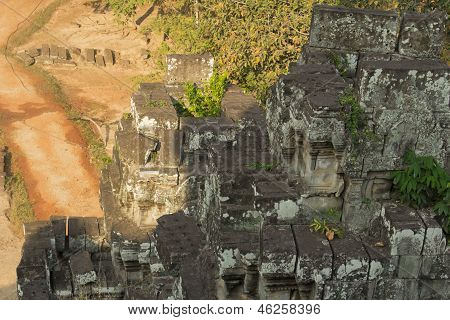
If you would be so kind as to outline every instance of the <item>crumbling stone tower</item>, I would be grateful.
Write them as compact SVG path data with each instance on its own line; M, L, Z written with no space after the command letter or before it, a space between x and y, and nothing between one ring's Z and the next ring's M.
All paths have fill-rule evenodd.
M425 15L316 6L313 13L309 44L304 48L300 61L290 66L288 74L281 76L272 88L264 111L252 97L232 85L225 93L220 117L188 118L178 112L184 81L192 81L201 86L212 74L213 58L209 55L193 56L169 55L166 83L142 84L131 100L131 112L121 120L112 163L102 174L100 200L105 213L104 221L53 219L51 225L26 227L27 235L48 239L38 244L45 254L38 270L29 261L31 241L26 242L18 279L22 298L31 298L30 279L40 279L44 295L53 298L75 298L83 294L93 298L116 297L152 299L214 299L218 298L287 299L449 299L449 252L444 232L431 210L416 210L396 202L391 193L390 171L402 169L402 158L408 148L419 154L434 156L440 164L449 168L449 67L438 60L447 18L439 12ZM310 230L311 220L329 209L341 212L345 235L331 240ZM361 132L349 132L345 119L347 110L340 100L351 92L368 120Z

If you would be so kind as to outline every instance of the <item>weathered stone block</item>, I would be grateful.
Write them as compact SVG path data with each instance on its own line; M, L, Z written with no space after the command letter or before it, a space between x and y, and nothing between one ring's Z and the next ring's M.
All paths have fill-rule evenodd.
M326 281L324 288L324 292L323 299L326 300L362 300L367 299L368 289L368 285L367 281Z
M294 237L297 247L297 258L296 278L299 283L305 282L308 283L312 281L319 284L327 280L331 279L332 273L332 268L333 254L331 248L327 239L318 233L311 232L308 226L293 226Z
M295 272L295 267L297 253L296 250L294 237L290 226L282 225L264 225L262 231L262 253L260 269L260 273L265 277L276 276L276 277L283 276L294 276Z
M398 277L404 279L413 279L418 278L421 267L421 265L422 261L421 256L408 256L404 255L399 257L398 272Z
M27 53L23 51L16 54L16 57L22 61L26 66L30 66L34 64L36 60Z
M160 141L160 149L158 153L160 163L164 166L171 166L176 167L181 163L182 132L176 129L174 130L166 130L161 134Z
M95 57L95 61L96 65L100 67L104 67L106 66L104 56L102 55L96 55Z
M419 283L419 287L420 293L418 299L425 300L448 300L450 297L450 280L421 280Z
M361 241L351 235L345 235L345 238L336 238L330 242L334 256L333 267L333 276L335 280L354 281L364 281L368 279L369 263L369 257Z
M348 51L344 50L332 49L319 48L306 45L302 50L302 58L304 63L309 64L330 64L335 66L340 74L344 77L354 77L356 74L358 62L360 54L356 51Z
M353 9L341 7L333 7L318 5L313 8L313 13L310 31L310 37L309 42L311 46L334 49L374 51L375 52L394 52L397 40L398 28L398 17L396 13L392 11L382 11Z
M115 58L114 51L113 51L110 49L105 49L104 52L105 61L107 65L114 65L115 63Z
M63 47L58 47L58 58L64 60L69 60L69 52L67 48Z
M41 55L41 51L40 50L42 49L34 48L29 48L31 49L27 49L26 52L30 57L35 58Z
M420 256L422 251L425 235L425 227L415 211L411 208L395 203L387 203L383 205L381 213L385 226L388 228L391 253L392 256L399 255Z
M46 58L50 58L50 46L47 44L43 44L42 46L41 53L42 57Z
M447 241L445 236L444 236L442 228L438 222L435 218L436 214L432 210L428 209L421 209L423 210L418 210L418 214L424 223L426 228L423 250L422 251L422 255L427 256L431 256L436 255L443 254L445 250Z
M96 50L94 49L86 49L85 51L86 57L86 61L90 63L95 63Z
M361 107L365 110L367 117L377 139L373 141L371 148L367 150L362 172L394 170L400 169L403 164L403 157L407 149L413 148L418 155L432 155L442 166L447 151L445 145L447 134L444 129L445 125L441 120L449 113L450 81L449 67L437 61L425 61L403 60L401 61L377 61L362 63L358 78L359 98Z
M100 245L101 247L103 237L100 233L99 222L97 218L93 217L86 217L84 219L86 236L85 241L85 249L90 253L95 253L100 251Z
M422 259L420 275L421 278L430 279L450 279L450 255L448 252L447 254L431 256L421 256Z
M72 251L85 250L86 237L85 232L85 228L84 219L81 217L68 217L68 230L69 246L69 250Z
M421 14L409 12L405 13L403 16L398 49L401 54L408 56L424 58L435 58L439 59L444 42L447 25L447 15L443 12L435 12L437 11L426 14Z
M170 97L167 93L163 84L152 84L141 84L139 92L133 95L131 99L131 111L135 120L136 126L140 133L150 138L158 137L162 130L173 129L178 129L178 118Z
M403 279L381 279L376 282L375 290L373 293L372 299L389 300L417 300L419 297L419 281L414 279L415 280Z
M70 257L69 262L71 272L73 281L75 285L80 286L85 285L89 283L95 282L96 278L96 273L95 273L90 254L86 251L80 251Z
M51 44L50 47L50 57L53 58L58 58L59 50L57 45Z
M219 274L222 276L227 276L231 274L244 274L246 266L254 265L258 262L259 254L259 238L257 233L251 232L223 231L220 234L220 247L218 257Z
M234 85L228 88L222 100L222 110L223 116L231 119L235 122L246 120L250 120L259 123L264 123L264 114L258 103L258 101L250 95L245 93L238 87Z
M209 54L201 55L188 55L172 54L167 56L167 72L165 81L167 85L176 85L188 82L193 82L199 84L205 83L213 75L214 60L213 56Z
M57 252L63 252L66 248L65 249L66 243L65 245L66 239L66 226L67 218L65 217L61 217L51 216L50 220L52 224L52 228L55 236L55 247Z
M72 298L72 287L70 270L67 266L63 266L60 270L55 270L51 272L51 286L53 291L58 299L68 299Z
M399 256L390 256L390 250L389 245L387 241L373 238L371 237L365 236L361 239L368 254L370 259L368 277L369 281L382 278L391 278L395 276L395 273L398 268L398 264Z

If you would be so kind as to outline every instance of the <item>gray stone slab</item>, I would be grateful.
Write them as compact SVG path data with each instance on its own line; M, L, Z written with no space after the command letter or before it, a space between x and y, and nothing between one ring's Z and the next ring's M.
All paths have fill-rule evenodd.
M395 203L385 203L383 207L382 214L385 225L388 229L389 234L390 250L391 255L401 255L420 256L422 251L425 235L425 227L422 221L415 211L414 209Z
M66 225L67 219L66 217L62 217L52 216L50 219L55 237L55 243L56 251L61 253L65 251L66 241L67 236L66 235Z
M63 47L58 47L58 58L64 60L69 60L69 52L67 48Z
M421 266L420 277L426 279L450 279L450 253L445 254L432 256L422 256L422 261Z
M41 55L46 58L50 58L50 46L47 44L43 44L42 47L41 51Z
M369 263L369 257L361 241L355 237L347 234L344 238L336 238L329 242L334 253L333 268L333 278L337 280L354 281L362 281L368 279Z
M373 293L372 299L383 300L415 300L419 298L419 281L415 279L414 280L406 279L379 279L375 285L375 289Z
M394 52L396 46L398 30L398 17L395 11L381 11L357 9L353 9L341 7L334 7L322 5L318 5L313 8L312 22L311 22L309 43L311 46L334 49L357 50L363 50L377 52Z
M450 280L446 279L447 280L421 280L419 283L419 291L420 289L419 299L424 300L446 300L450 299Z
M432 58L439 59L441 55L447 27L447 15L443 12L434 11L426 14L423 14L408 12L403 15L402 23L399 41L399 53L407 56L423 58Z
M59 54L59 50L57 45L51 44L50 47L50 57L53 58L58 58Z
M35 58L41 55L41 51L40 50L42 49L35 48L31 48L26 50L26 53L33 58Z
M115 63L115 55L113 50L109 49L105 49L104 52L105 61L107 65L114 65Z
M34 64L35 63L35 59L29 55L25 52L21 52L16 54L16 57L22 61L26 66L30 66Z
M316 283L322 283L326 280L331 279L332 273L333 254L329 242L324 236L314 232L311 232L309 226L302 226L293 226L293 230L297 247L297 253L298 257L297 261L296 276L297 281L302 282L309 282L313 281Z
M167 65L168 67L165 82L169 85L175 85L187 82L192 82L200 84L205 82L212 76L214 64L214 60L213 56L209 54L201 55L190 55L172 54L167 56Z
M421 268L422 259L421 256L408 256L404 255L399 257L398 272L398 277L404 279L414 279L418 278Z
M428 256L443 254L446 248L447 240L443 232L442 228L436 219L436 214L430 209L422 209L418 210L418 214L424 223L426 228L423 250L421 255Z
M70 257L69 261L70 269L72 274L72 278L75 284L80 286L85 285L89 283L95 282L96 278L96 274L94 268L89 252L85 251L79 251Z
M262 252L260 270L261 274L266 277L278 277L295 276L295 266L297 254L294 237L290 225L265 225L262 230Z
M98 55L98 53L95 57L95 61L97 66L104 67L106 66L104 56L102 55Z
M367 299L368 289L368 285L367 281L327 281L324 287L323 300L363 300Z
M86 54L86 61L90 63L94 63L96 62L95 58L96 54L96 50L94 49L87 49L85 50Z

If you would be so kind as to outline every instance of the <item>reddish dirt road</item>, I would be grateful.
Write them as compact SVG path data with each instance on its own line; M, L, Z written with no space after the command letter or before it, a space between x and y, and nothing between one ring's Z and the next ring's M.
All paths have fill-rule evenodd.
M0 56L0 112L3 116L0 121L14 156L25 179L27 187L37 219L46 219L51 215L57 214L91 216L101 216L102 212L99 205L98 196L98 178L94 167L90 164L84 143L78 131L64 113L63 109L52 101L52 97L43 96L36 89L39 80L28 73L24 68L13 62L15 74L4 56ZM15 29L17 24L24 20L34 8L37 2L30 0L2 0L9 6L18 12L13 11L0 2L0 20L2 24L0 31L0 43L4 44L9 36ZM41 6L47 5L45 0ZM22 80L24 87L18 78Z
M0 55L0 126L6 135L6 140L23 175L37 219L46 219L51 215L103 216L98 199L98 178L94 167L89 163L87 151L79 133L72 123L67 119L61 106L54 103L51 97L44 96L35 89L39 81L18 64L11 60L16 75L4 55ZM0 204L0 299L10 299L16 297L15 270L20 258L21 240L15 236L7 226L8 222L3 213L5 204ZM0 0L0 46L5 44L8 37L16 28L33 10L39 2L35 0ZM44 1L40 5L41 9L52 1Z

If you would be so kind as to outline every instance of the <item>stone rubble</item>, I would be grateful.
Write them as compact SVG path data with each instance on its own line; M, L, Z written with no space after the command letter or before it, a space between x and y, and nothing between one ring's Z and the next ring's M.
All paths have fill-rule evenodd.
M36 63L47 65L58 65L75 67L85 62L93 64L99 67L105 67L120 66L125 68L130 66L132 64L129 60L121 58L120 52L109 49L97 49L89 48L81 50L80 48L72 47L67 48L53 44L42 44L41 48L31 48L21 51L16 54L17 58L24 62L26 66L30 66Z
M187 81L203 84L213 73L212 56L169 55L166 83L142 84L131 98L130 115L120 121L112 163L101 174L100 201L105 214L105 219L52 217L51 222L37 222L24 227L26 239L22 260L17 270L20 299L126 298L136 299L450 299L450 252L445 235L432 210L411 208L397 202L391 193L391 172L402 168L402 157L409 147L422 155L433 155L441 165L449 169L450 69L438 59L446 18L440 14L422 15L343 8L319 5L314 7L309 43L303 49L302 57L272 86L265 110L261 109L256 100L235 86L228 87L222 102L222 114L218 117L195 118L178 115L175 105L182 95L182 84ZM355 144L345 129L344 108L338 100L352 87L368 120L369 137ZM341 221L345 230L344 236L328 240L324 235L310 231L311 220L330 210L342 213ZM97 52L92 48L86 52L86 61L94 63ZM108 65L115 59L110 51L103 54ZM41 52L50 55L48 45Z

